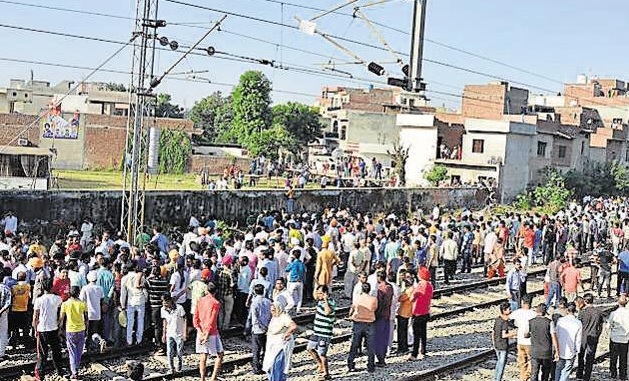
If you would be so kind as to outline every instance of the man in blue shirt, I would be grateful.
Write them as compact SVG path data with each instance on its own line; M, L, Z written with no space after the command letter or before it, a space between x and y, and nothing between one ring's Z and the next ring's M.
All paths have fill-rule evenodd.
M291 293L296 306L296 312L299 313L301 308L303 297L303 285L306 269L304 264L300 259L301 254L299 250L293 250L291 253L291 262L287 265L286 270L288 281L287 289Z
M158 225L153 228L154 235L151 240L150 243L154 243L158 248L162 255L162 257L165 257L168 252L168 239L162 232L161 234L161 229Z
M618 262L619 266L618 270L617 291L617 296L620 296L621 292L626 294L629 286L629 249L625 246L623 250L618 256Z
M271 318L271 301L264 297L265 290L263 284L258 284L254 286L255 296L251 304L249 314L248 325L251 329L252 355L252 366L254 374L265 374L262 370L261 354L266 345L266 334Z
M514 266L508 273L506 279L506 290L509 296L509 301L511 305L511 310L514 311L519 308L520 300L520 286L522 282L522 276L521 272L522 266L521 262L517 258L514 261Z

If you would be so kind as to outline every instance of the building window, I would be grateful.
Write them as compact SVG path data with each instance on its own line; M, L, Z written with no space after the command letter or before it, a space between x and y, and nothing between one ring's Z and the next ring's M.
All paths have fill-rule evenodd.
M584 153L585 147L585 143L583 140L581 143L581 148L580 152L582 156Z
M566 146L558 146L558 157L561 158L565 158L566 156Z
M545 142L538 142L537 147L537 155L542 157L546 156L546 151L547 143Z
M484 153L484 140L480 139L473 139L472 150L473 153Z
M340 137L341 140L345 140L346 138L346 132L347 128L346 126L342 126L341 128Z
M339 130L339 125L338 121L334 121L332 127L332 133L334 134L338 134Z

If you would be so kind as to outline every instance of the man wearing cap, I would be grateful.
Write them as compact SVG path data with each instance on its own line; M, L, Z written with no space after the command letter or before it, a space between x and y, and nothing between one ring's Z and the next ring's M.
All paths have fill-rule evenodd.
M101 352L105 349L106 343L102 337L102 333L100 325L101 321L101 309L104 297L103 290L101 287L96 284L98 277L97 271L90 271L87 276L88 284L80 290L79 299L87 304L88 320L88 328L87 349L88 353L93 351L95 349L95 345L98 345Z

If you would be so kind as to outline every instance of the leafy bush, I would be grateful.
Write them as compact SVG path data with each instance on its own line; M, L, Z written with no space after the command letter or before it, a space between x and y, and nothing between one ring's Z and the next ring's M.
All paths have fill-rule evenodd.
M428 181L434 186L438 186L440 182L446 179L448 170L446 166L440 165L435 165L431 170L424 173L424 178Z

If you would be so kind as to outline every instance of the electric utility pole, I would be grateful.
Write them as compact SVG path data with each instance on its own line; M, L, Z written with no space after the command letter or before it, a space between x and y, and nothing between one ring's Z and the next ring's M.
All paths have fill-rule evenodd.
M427 0L414 0L414 11L413 16L411 48L410 56L409 73L407 73L407 90L413 92L425 91L425 85L422 81L422 66L424 39L424 34L426 15Z
M157 20L158 0L136 0L136 12L133 33L136 37L133 47L133 54L131 72L129 107L123 179L123 195L120 226L128 241L135 246L139 237L144 221L145 188L147 171L148 135L148 129L156 123L155 116L155 97L150 86L153 75L157 29L166 25L163 21Z

